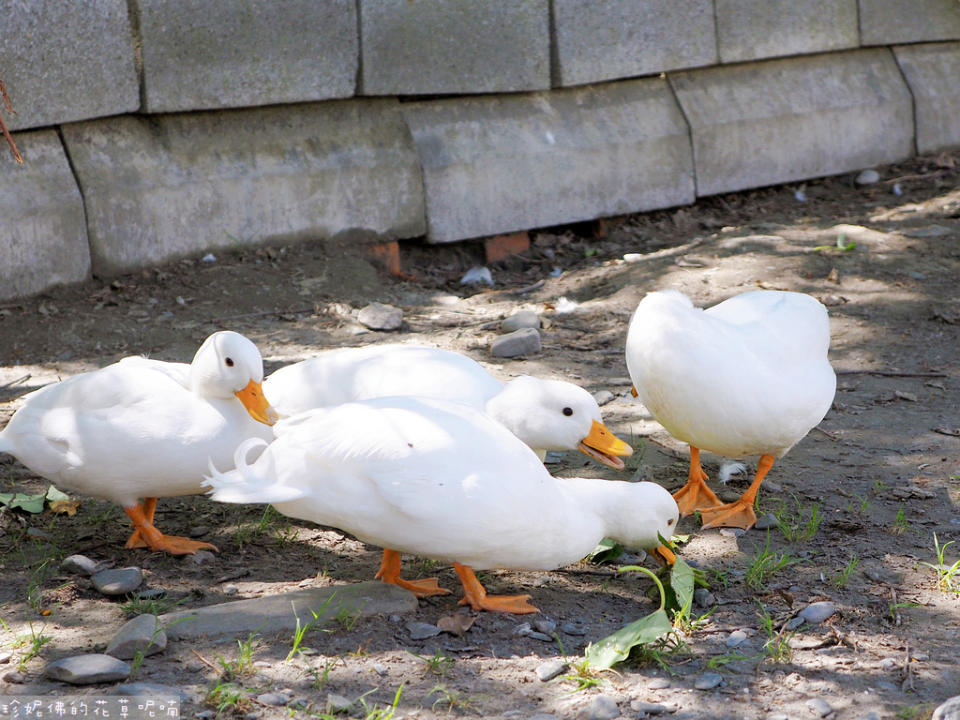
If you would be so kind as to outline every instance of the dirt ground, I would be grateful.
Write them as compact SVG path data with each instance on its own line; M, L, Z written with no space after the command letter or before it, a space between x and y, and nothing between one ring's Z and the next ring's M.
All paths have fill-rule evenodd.
M437 574L454 595L421 601L416 616L367 618L308 636L304 643L316 652L286 661L291 637L255 637L250 671L233 679L243 699L222 712L252 719L323 713L330 692L385 708L403 685L395 717L429 719L454 715L489 718L589 717L595 696L608 695L626 718L643 716L634 701L662 703L678 718L819 717L807 700L822 698L836 718L925 718L944 699L960 693L960 594L936 587L934 532L942 545L960 537L960 152L880 168L880 183L857 187L852 175L707 199L690 207L536 232L529 251L491 266L494 288L462 287L458 279L483 258L479 243L442 247L403 244L404 278L398 280L356 256L354 249L312 243L218 254L215 261L187 260L127 277L99 280L0 306L0 427L25 391L134 353L186 362L210 331L227 328L244 333L260 346L268 371L328 348L387 342L418 342L464 352L504 379L520 374L567 379L616 397L603 408L605 422L638 450L620 475L573 452L549 467L556 474L651 479L674 491L686 480L685 446L669 437L631 396L623 350L629 316L645 291L676 286L704 307L755 287L809 292L828 305L832 324L831 360L839 375L836 401L824 421L775 466L760 492L759 509L776 515L783 526L743 533L700 529L694 518L682 519L678 532L690 535L681 555L701 568L716 601L713 611L668 647L591 678L572 669L552 682L540 682L534 668L564 654L575 666L587 645L653 609L645 576L585 562L553 572L484 574L492 592L529 592L544 617L557 621L559 645L514 632L525 619L482 613L468 633L412 640L406 626L411 619L431 623L456 611L459 587L451 567L407 557L404 572ZM100 647L136 607L100 596L87 581L59 569L59 560L72 553L144 568L147 587L167 590L160 604L185 609L241 598L373 578L381 549L253 507L220 506L200 497L161 500L157 524L168 533L200 535L221 550L203 562L122 549L129 525L118 507L85 498L77 515L0 513L1 693L107 693L110 686L65 689L40 675L48 661ZM177 686L186 692L185 717L210 708L205 696L224 679L216 669L242 655L237 639L172 645L140 664L135 679ZM500 320L523 307L542 314L544 351L527 359L495 360L488 351ZM404 308L405 326L392 333L366 331L355 319L358 309L374 299ZM0 492L43 490L48 485L7 456L0 459ZM779 632L795 611L816 600L833 600L838 611L823 624ZM250 698L277 688L310 702L308 710L270 707ZM28 646L15 640L32 634L51 639L13 675ZM756 569L767 554L788 564L758 579ZM711 671L723 674L720 687L699 691L693 684ZM721 495L737 497L750 480L736 475ZM748 634L744 645L728 648L728 636L739 628ZM705 456L714 488L721 458ZM946 566L957 559L959 543L946 548ZM578 304L569 312L557 311L561 297Z

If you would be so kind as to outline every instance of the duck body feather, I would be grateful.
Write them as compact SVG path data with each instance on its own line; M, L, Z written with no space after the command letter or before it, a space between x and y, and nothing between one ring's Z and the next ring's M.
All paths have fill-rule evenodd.
M476 361L457 353L436 348L391 344L336 350L281 368L270 375L264 382L264 392L281 416L291 416L311 409L382 397L403 395L450 400L481 409L503 389L503 384L491 375Z
M279 423L275 428L277 439L249 466L242 457L255 440L240 447L235 470L210 477L214 500L229 502L271 502L283 514L345 530L363 541L402 552L456 562L476 568L551 569L581 559L611 532L620 534L627 545L656 547L658 531L668 537L677 512L675 503L666 491L654 484L581 479L555 480L534 453L501 425L471 407L457 403L404 397L378 399L312 411Z
M626 352L627 364L640 400L671 435L692 445L728 457L764 454L780 457L822 420L834 398L836 378L827 358L830 337L828 315L823 305L810 296L793 292L761 291L743 293L706 310L697 309L685 295L676 291L650 292L638 305L629 327Z

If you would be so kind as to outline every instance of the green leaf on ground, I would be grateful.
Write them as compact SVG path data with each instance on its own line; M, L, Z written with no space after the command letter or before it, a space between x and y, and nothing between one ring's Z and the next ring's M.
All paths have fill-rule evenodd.
M584 653L590 667L597 670L610 668L628 657L633 647L654 642L672 631L672 626L665 610L661 608L650 614L623 627L588 647Z

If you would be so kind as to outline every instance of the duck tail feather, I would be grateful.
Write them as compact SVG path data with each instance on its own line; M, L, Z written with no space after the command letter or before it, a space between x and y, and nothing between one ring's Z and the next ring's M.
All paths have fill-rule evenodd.
M258 477L255 466L247 463L246 456L251 449L269 444L258 438L252 438L243 442L237 449L234 456L236 468L227 472L219 472L212 461L208 461L209 474L205 476L203 484L208 490L210 497L217 501L229 503L273 503L290 501L304 497L306 493L300 488L273 482L267 477Z

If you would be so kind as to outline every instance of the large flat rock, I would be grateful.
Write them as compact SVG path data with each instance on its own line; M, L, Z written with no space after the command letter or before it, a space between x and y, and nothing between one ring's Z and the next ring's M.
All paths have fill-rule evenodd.
M235 111L164 115L155 117L127 116L64 126L63 133L84 195L94 269L99 274L123 272L202 251L268 242L358 236L392 239L422 235L424 228L422 185L416 156L396 100L337 101Z
M362 56L362 92L366 95L466 94L546 89L550 87L550 41L548 0L416 0L359 0Z
M917 149L919 153L928 153L951 147L960 146L960 42L901 46L894 49L896 57L913 95L915 107ZM960 15L960 2L957 6Z
M710 65L718 61L713 2L710 0L554 0L553 7L556 44L556 67L561 85L568 86L654 74L665 71Z
M341 613L357 613L361 616L412 613L417 607L418 601L412 593L397 586L376 581L348 585L314 588L165 614L158 617L169 641L203 637L215 637L227 635L244 635L254 631L263 635L296 629L298 618L301 626L311 622L322 625L334 622Z
M280 2L211 2L207 0L136 0L142 44L144 95L145 109L151 113L266 105L349 97L354 94L359 56L356 0L284 0Z
M866 45L884 45L888 44L953 40L960 39L960 9L956 0L858 0L861 32L861 44Z
M445 242L689 203L695 198L687 127L665 80L646 79L544 93L412 103L403 106L422 164L427 201L428 241Z
M859 44L859 32L856 0L720 0L716 0L716 18L720 60L727 63L856 48Z
M0 137L0 208L3 218L0 228L0 300L35 294L58 284L82 281L89 276L91 264L82 197L69 166L63 147L55 131L49 130L14 133L16 143L24 159L24 164L18 165Z
M829 175L902 160L913 153L913 113L911 97L889 49L875 49L778 60L677 73L670 78L692 130L698 195L708 195Z
M140 102L133 40L127 10L127 0L99 0L92 2L21 1L0 3L0 73L17 114L4 113L6 123L11 130L39 127L138 110Z

